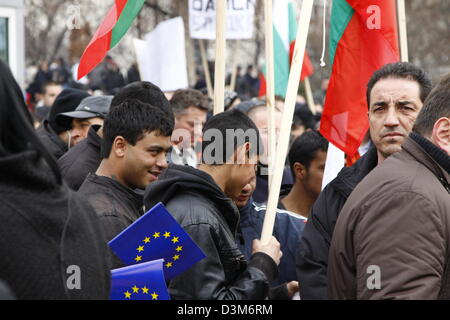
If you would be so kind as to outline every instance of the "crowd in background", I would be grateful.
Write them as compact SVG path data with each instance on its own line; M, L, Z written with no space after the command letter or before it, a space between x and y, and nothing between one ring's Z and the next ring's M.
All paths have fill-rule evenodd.
M160 201L207 256L184 273L167 282L172 299L292 299L299 290L301 299L414 298L448 298L450 279L447 272L450 204L449 166L450 162L450 77L445 77L433 90L426 71L410 63L396 63L385 66L373 74L367 88L369 131L361 146L359 160L342 169L334 180L321 190L329 142L319 133L320 112L313 114L300 95L296 104L272 239L267 244L260 241L269 189L268 120L266 102L258 97L259 84L250 65L243 76L238 72L235 91L226 91L224 112L212 115L212 103L200 79L194 88L166 93L152 83L140 80L136 65L131 67L125 80L113 59L109 57L83 82L74 81L72 72L62 59L49 65L43 62L27 92L26 100L6 65L0 62L0 173L0 211L2 215L0 250L7 257L0 266L0 293L6 297L41 299L81 298L86 299L109 299L111 270L124 265L108 248L107 243ZM221 142L230 153L212 153L213 162L206 161L205 154L217 142L207 138L211 132L219 132L225 138L227 130L256 132L257 140L239 139ZM67 265L78 265L83 269L82 290L67 291L64 272ZM381 264L383 282L376 292L367 286L367 266ZM277 136L280 131L284 100L278 96L274 116ZM318 95L324 100L327 83L325 79ZM38 243L39 255L29 254ZM32 261L24 262L23 256L31 256Z

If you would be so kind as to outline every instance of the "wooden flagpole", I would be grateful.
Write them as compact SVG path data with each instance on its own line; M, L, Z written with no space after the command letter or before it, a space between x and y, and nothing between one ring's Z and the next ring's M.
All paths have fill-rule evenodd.
M267 244L272 236L280 190L285 161L289 143L291 125L294 113L297 94L306 45L307 38L313 5L313 0L303 0L299 21L295 47L290 72L281 128L280 138L276 154L274 175L270 187L267 208L262 232L261 241L263 244Z
M214 93L211 81L211 77L208 64L205 47L204 41L206 41L202 39L199 39L200 54L204 71L206 84L207 86L208 95L211 99L214 97Z
M225 61L226 39L226 0L216 0L216 39L215 70L214 93L214 115L224 111L224 100L225 78Z
M305 92L307 103L309 108L313 115L317 114L316 113L315 105L313 97L313 95L310 82L308 77L307 76L304 80Z
M408 53L407 30L406 23L405 1L406 0L397 0L397 17L399 29L400 47L401 61L405 62L409 62Z
M275 102L274 69L274 57L273 34L273 22L272 15L273 7L272 0L265 0L264 6L265 18L265 38L266 72L266 97L268 121L268 159L267 157L268 165L268 174L269 190L271 185L273 174L273 169L274 157L276 149L275 117Z

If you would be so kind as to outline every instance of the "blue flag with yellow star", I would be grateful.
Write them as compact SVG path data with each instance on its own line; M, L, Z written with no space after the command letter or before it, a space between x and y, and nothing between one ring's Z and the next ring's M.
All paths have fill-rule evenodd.
M158 203L146 213L109 242L109 246L125 265L130 265L158 259L164 259L163 269L166 280L169 280L180 274L205 257L205 255L167 210L162 203Z
M111 272L112 278L111 293L110 300L171 300L165 282L163 268L163 259L156 260L112 270Z

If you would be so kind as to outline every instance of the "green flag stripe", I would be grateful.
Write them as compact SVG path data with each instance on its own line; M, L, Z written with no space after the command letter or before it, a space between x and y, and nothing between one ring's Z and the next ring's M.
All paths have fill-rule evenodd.
M119 18L112 31L112 34L110 48L112 48L118 43L128 30L132 23L144 4L145 0L129 0L123 10Z
M353 16L354 12L353 8L344 0L334 0L333 3L331 18L330 39L330 58L331 66L334 62L335 55L338 44L348 25Z
M274 53L275 84L275 94L280 96L285 97L287 89L289 74L290 70L289 57L289 51L286 51L285 46L283 40L278 32L274 26L273 31Z
M289 42L291 43L296 40L297 28L297 19L294 8L294 4L291 2L289 2L288 5L289 28Z

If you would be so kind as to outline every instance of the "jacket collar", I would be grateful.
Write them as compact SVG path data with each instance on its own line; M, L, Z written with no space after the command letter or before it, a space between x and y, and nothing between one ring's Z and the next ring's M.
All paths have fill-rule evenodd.
M105 176L99 176L91 172L86 179L96 184L101 185L113 191L113 193L121 195L128 202L141 213L143 213L143 197L142 195L127 187L115 180Z
M61 140L58 135L53 129L51 126L49 121L48 120L44 120L42 124L43 128L43 129L46 133L48 137L63 153L67 152L68 148L68 147L65 142Z
M450 194L450 174L441 166L438 163L425 149L431 150L429 148L433 146L423 146L424 144L431 143L423 140L424 138L414 133L412 133L405 141L401 148L404 150L433 173L439 180Z
M364 177L369 173L376 167L378 163L378 159L377 150L373 145L355 164L350 167L345 167L340 171L338 175L330 184L346 197L348 197L353 190Z
M161 174L156 181L147 186L145 194L144 201L146 208L150 208L159 202L163 202L165 204L180 193L187 192L195 193L209 200L216 208L220 212L222 217L234 234L239 223L239 212L233 201L229 198L224 193L209 174L193 167L178 165L171 163Z
M94 146L96 149L100 150L101 146L101 138L97 133L97 131L102 127L99 125L92 125L89 129L87 138L87 142Z

